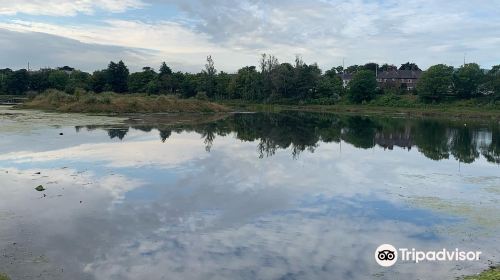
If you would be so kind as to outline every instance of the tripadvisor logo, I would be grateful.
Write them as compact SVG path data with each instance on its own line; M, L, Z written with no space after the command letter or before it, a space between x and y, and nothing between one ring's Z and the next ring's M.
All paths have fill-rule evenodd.
M415 249L401 248L397 249L393 246L389 244L382 244L375 251L375 259L378 264L384 267L389 267L394 265L398 260L398 256L401 261L407 261L417 263L424 261L478 261L482 252L478 251L463 251L458 249L452 250L443 249L438 251L420 251Z
M383 244L376 249L375 254L375 259L379 265L383 266L384 267L389 267L393 265L397 262L398 258L398 253L395 247L389 244Z

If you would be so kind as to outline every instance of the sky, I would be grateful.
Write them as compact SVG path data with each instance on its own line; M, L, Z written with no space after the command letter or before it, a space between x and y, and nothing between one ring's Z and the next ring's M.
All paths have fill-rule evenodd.
M307 63L317 63L324 70L340 65L364 64L368 62L385 63L399 65L408 61L417 63L422 69L440 63L459 66L465 62L476 62L485 68L500 64L500 0L314 0L238 0L75 0L71 1L53 0L0 0L0 68L26 68L29 61L31 69L68 65L86 71L92 71L105 68L110 61L123 60L133 72L145 66L158 68L163 60L175 71L199 72L204 66L206 57L212 55L217 69L231 73L246 65L257 65L261 53L273 54L282 62L292 62L297 54Z

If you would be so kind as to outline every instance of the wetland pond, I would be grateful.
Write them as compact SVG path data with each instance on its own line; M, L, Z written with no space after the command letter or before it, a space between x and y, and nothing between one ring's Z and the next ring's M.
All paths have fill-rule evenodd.
M0 113L0 271L15 279L350 279L450 279L479 272L498 263L500 252L500 126L499 121L425 119L355 116L297 112L186 116L138 115L127 118L59 114L1 108ZM460 249L482 252L480 260L472 262L399 262L389 268L380 267L374 260L375 249L383 243L422 250ZM43 191L34 190L43 185Z

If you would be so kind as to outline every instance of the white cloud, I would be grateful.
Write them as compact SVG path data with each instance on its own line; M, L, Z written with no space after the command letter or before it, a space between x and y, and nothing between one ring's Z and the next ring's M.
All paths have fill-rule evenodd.
M23 14L37 15L60 16L74 16L79 13L88 14L92 14L97 10L103 10L115 13L123 12L129 9L139 8L145 5L139 0L82 0L76 1L54 0L18 0L14 1L8 0L2 0L0 3L0 15L14 15L22 13Z
M238 63L253 63L256 59L257 53L245 54L239 51L219 46L211 41L210 36L192 30L176 22L162 21L152 24L139 21L111 20L103 21L101 25L68 25L64 26L39 22L33 22L16 20L0 23L0 29L4 29L17 32L32 32L43 33L79 41L86 44L127 48L136 55L136 59L132 58L133 62L144 63L148 61L154 65L158 65L165 60L172 64L181 66L181 70L199 71L207 55L215 55L221 64L229 64L235 61L233 57L238 57ZM136 63L132 68L139 69L143 66ZM102 57L103 62L107 63L111 58ZM66 59L73 60L69 56L74 55L70 53Z
M500 12L500 1L449 1L415 0L404 1L316 0L310 1L288 0L259 1L249 0L237 1L221 0L208 2L199 0L113 1L79 1L58 5L59 1L52 0L47 2L18 1L14 4L7 3L0 10L0 14L37 14L74 15L78 13L92 13L99 9L116 12L147 6L151 8L139 10L135 15L126 18L94 18L93 24L88 23L75 25L49 23L39 19L35 21L10 19L0 23L0 27L8 30L41 32L72 39L85 43L128 48L136 56L121 54L124 59L131 59L135 64L147 63L153 66L165 59L182 70L198 71L203 67L205 57L210 54L214 56L218 69L232 72L245 65L255 65L261 52L275 53L281 61L291 61L296 54L301 54L306 62L316 62L324 69L341 64L344 57L347 64L362 64L370 61L399 64L412 60L424 68L432 64L443 63L455 65L462 64L464 51L469 58L485 67L499 63L500 54L496 51L500 36L500 23L497 19ZM168 16L148 15L150 9L167 9ZM67 55L68 64L77 59ZM133 65L133 70L145 65Z

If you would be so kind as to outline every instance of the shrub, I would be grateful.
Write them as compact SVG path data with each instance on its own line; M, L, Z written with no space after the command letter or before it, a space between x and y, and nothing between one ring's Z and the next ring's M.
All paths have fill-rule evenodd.
M201 100L207 100L209 99L206 93L204 92L198 92L195 97L196 99Z
M373 72L369 70L363 70L356 73L353 78L349 84L349 93L348 97L351 102L356 103L362 103L370 100L374 98L376 93L377 83L375 76Z

